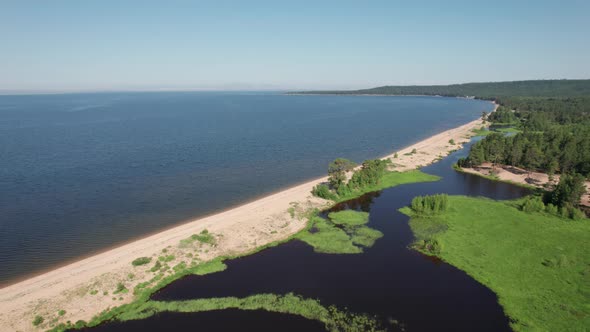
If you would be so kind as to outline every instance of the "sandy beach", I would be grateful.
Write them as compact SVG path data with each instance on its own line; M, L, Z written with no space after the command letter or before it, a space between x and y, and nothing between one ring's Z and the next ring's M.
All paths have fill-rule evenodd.
M539 188L552 187L558 183L560 178L559 174L553 176L551 182L547 174L539 172L529 172L523 169L514 166L498 165L494 166L490 163L485 163L475 168L462 168L463 171L469 173L478 175L489 176L493 175L502 181L510 182L519 184L523 184ZM580 204L586 207L590 207L590 181L585 181L586 193L582 195Z
M330 202L312 196L310 192L314 186L328 179L324 177L303 183L246 204L203 218L198 219L84 259L43 274L0 289L0 331L32 331L49 329L51 323L87 321L103 310L133 301L133 287L154 277L149 270L153 264L134 266L130 262L139 257L151 257L156 259L162 254L174 256L168 264L173 266L182 262L186 263L207 261L219 256L248 252L260 246L286 238L304 228L307 222L303 215L307 209L327 207ZM483 125L481 120L475 120L459 127L442 132L384 157L391 158L397 171L406 171L430 164L458 149L473 136L472 130ZM215 237L215 245L203 244L180 245L180 241L206 230ZM33 326L32 321L36 315L44 317L44 322L37 327ZM113 294L119 283L124 285L130 292ZM65 310L65 314L58 316L58 310Z

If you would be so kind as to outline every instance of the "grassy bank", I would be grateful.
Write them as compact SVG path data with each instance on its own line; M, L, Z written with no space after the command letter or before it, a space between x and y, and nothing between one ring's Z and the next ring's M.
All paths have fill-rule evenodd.
M400 185L405 184L424 182L432 182L440 180L440 177L422 172L418 170L412 170L404 172L391 171L385 172L377 184L372 185L368 185L353 191L346 195L340 196L336 199L337 202L341 202L360 197L366 193L373 192Z
M283 295L267 294L258 294L242 298L228 297L201 299L182 301L150 301L134 306L117 316L118 321L126 321L147 318L161 312L172 312L193 313L229 309L252 310L265 310L271 312L293 314L312 320L316 320L325 324L327 330L332 331L379 331L378 324L374 318L366 315L348 313L333 306L326 307L316 300L308 299L292 294Z
M525 213L519 209L523 201L497 201L481 198L472 198L461 196L450 196L447 210L433 215L417 215L408 207L401 210L411 216L410 225L416 237L415 247L429 254L435 255L464 271L496 293L500 303L511 320L512 329L519 331L583 331L590 326L590 244L588 240L590 232L590 223L587 219L574 221L541 212Z

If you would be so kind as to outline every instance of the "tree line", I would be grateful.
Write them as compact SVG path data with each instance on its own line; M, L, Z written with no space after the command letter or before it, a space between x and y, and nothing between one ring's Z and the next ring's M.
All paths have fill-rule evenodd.
M361 190L367 187L377 185L386 172L388 167L391 163L391 160L372 159L364 161L361 165L359 169L355 170L356 164L349 160L342 158L338 158L328 165L328 179L329 185L323 184L319 184L312 189L312 194L325 199L336 200L340 197L345 197L356 191ZM351 178L347 181L347 172L352 172Z
M530 80L526 81L496 82L472 83L445 85L417 86L385 86L368 89L354 90L310 91L292 92L299 94L335 94L344 95L348 94L389 95L431 95L457 97L473 96L480 99L495 100L501 97L527 96L536 97L565 97L590 96L590 80Z

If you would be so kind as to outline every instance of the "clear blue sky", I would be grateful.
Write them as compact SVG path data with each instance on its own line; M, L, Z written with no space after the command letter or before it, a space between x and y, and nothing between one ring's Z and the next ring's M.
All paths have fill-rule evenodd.
M481 81L559 78L590 78L590 1L429 1L201 1L40 1L15 0L0 2L0 90L7 91L154 89L277 89L358 88L392 84L440 84Z

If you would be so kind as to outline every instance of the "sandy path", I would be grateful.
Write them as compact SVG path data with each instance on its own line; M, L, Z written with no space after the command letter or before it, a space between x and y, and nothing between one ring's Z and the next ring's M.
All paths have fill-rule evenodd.
M69 321L88 320L101 311L133 300L132 290L135 285L148 280L155 275L148 270L154 263L137 267L130 265L134 259L144 256L156 258L162 255L175 255L174 259L168 263L171 267L183 261L187 263L205 261L221 255L246 252L265 244L286 238L305 227L306 221L303 215L307 209L328 206L329 202L311 196L310 192L316 184L327 181L326 177L310 181L220 213L193 221L82 260L15 284L0 289L0 331L31 331L50 328L52 323ZM401 150L384 158L391 158L399 171L409 170L432 163L459 148L473 135L472 130L483 125L480 119L459 127L440 133ZM180 246L178 242L205 229L214 234L217 243L213 245L194 243L188 246ZM123 283L131 292L124 294L112 294L119 283ZM44 317L44 323L37 327L32 326L33 318L38 315ZM66 310L65 316L58 316L58 310ZM450 144L449 140L454 140L455 144ZM410 153L415 148L417 153Z

